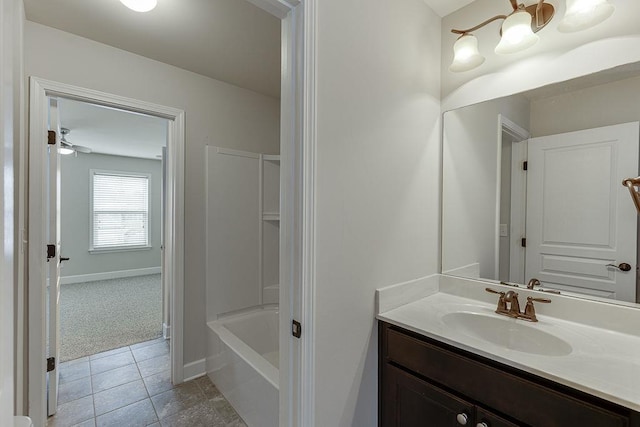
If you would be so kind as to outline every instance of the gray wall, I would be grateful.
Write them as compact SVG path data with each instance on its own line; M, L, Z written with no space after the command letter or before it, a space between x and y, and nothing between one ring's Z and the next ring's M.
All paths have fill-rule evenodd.
M244 89L62 31L27 21L25 28L25 71L28 75L181 109L186 112L185 199L184 356L185 365L205 358L205 232L205 167L204 152L207 144L233 149L274 154L279 152L279 100Z
M99 154L86 154L78 153L77 157L70 155L61 157L61 254L72 259L63 264L62 277L155 267L160 267L161 261L160 245L161 231L161 190L162 180L161 161ZM90 169L144 173L151 173L150 188L151 205L150 218L150 242L152 249L112 252L89 252L90 236Z

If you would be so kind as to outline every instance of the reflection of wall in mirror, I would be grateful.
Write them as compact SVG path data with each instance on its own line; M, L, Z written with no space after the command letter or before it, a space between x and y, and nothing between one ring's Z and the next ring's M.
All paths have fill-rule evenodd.
M626 79L540 99L531 100L531 131L532 137L544 136L617 124L640 121L640 76Z
M522 127L529 128L529 100L523 96L513 96L463 108L445 113L444 119L443 150L443 220L442 265L443 273L469 277L470 266L480 264L475 270L480 274L475 277L498 278L496 241L498 221L495 210L499 204L500 178L498 165L501 160L501 149L498 145L498 116L501 114ZM487 224L496 225L488 228Z

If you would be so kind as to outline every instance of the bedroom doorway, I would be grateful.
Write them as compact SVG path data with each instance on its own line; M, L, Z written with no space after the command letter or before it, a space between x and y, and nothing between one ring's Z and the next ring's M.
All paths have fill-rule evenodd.
M164 184L164 154L167 140L168 120L68 99L59 98L57 104L61 134L60 163L60 233L62 264L60 279L60 364L162 337L168 323L168 310L163 306L164 294L162 275L162 244Z
M174 189L183 185L184 115L182 111L52 82L31 78L31 97L29 219L30 242L29 261L30 284L42 283L30 289L30 380L29 388L32 418L42 422L57 410L60 385L83 372L99 373L100 369L119 369L143 360L161 357L163 363L148 363L152 366L163 366L168 382L182 382L182 369L175 369L176 364L182 365L180 324L173 323L173 342L168 346L161 335L169 335L173 313L182 311L181 302L182 283L175 279L182 277L182 236L175 232L183 227L183 200ZM66 288L87 288L82 292L77 292L74 307L79 314L76 335L86 335L103 325L106 332L109 328L104 319L91 322L87 316L98 311L110 312L123 303L115 297L132 289L130 279L135 279L140 290L155 288L155 297L151 298L143 292L142 299L158 301L152 334L158 341L150 340L148 335L117 342L112 340L128 334L121 328L109 338L86 338L83 353L68 353L63 357L79 362L66 372L61 364L59 337L69 333L59 328L60 303L65 301ZM110 153L97 146L79 130L88 124L86 118L75 122L62 114L62 109L72 110L79 106L114 115L127 114L130 118L155 120L164 133L152 158L145 161L156 173L138 166L140 162L131 152ZM134 252L152 253L155 246L157 265L151 266L132 263ZM134 303L136 310L126 309L116 315L116 324L128 316L135 322L143 316L135 316L145 303ZM113 263L118 253L129 263L99 271L88 268ZM63 171L73 176L67 181L67 195L72 199L67 210L62 206L65 196ZM66 221L67 243L74 241L81 250L71 253L63 247ZM53 246L45 258L35 247ZM94 261L99 255L107 255L109 260ZM134 340L146 343L134 349ZM138 123L130 133L145 127ZM85 238L77 238L83 228L86 233ZM48 361L45 371L41 361L43 357ZM164 293L159 278L165 278ZM166 178L163 192L162 179L163 171ZM80 261L72 268L73 258ZM162 145L167 145L164 159ZM150 233L155 224L156 234ZM91 303L86 296L94 297Z

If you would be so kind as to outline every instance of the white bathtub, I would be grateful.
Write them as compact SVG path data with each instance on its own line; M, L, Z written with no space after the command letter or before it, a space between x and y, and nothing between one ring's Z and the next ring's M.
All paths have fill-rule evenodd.
M249 427L277 427L279 406L279 380L278 359L279 355L278 314L277 308L263 308L253 311L208 322L207 339L207 373L213 382L245 421Z

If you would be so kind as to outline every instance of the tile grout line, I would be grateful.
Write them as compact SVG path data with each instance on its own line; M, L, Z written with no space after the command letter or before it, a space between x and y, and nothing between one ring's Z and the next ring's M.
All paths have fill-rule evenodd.
M152 400L151 399L151 395L148 388L141 371L138 365L137 359L135 359L135 354L134 356L134 360L136 360L136 369L137 369L148 396L148 398L158 421L156 422L160 423L160 418L158 412L155 407ZM150 424L151 425L154 423Z
M156 354L143 360L137 360L149 353L142 353L137 359L130 345L123 351L109 356L114 356L121 355L129 351L131 355L133 362L127 365L117 367L96 373L92 362L103 358L91 360L90 356L87 361L89 368L89 374L88 378L90 389L90 393L93 410L93 417L80 421L80 423L85 423L91 420L98 426L98 417L101 417L135 404L148 400L152 407L156 420L147 425L152 425L156 423L161 426L163 425L163 419L161 419L159 412L152 400L152 395L145 379L164 373L164 371L157 372L153 372L154 363L150 365L150 374L145 378L139 364L148 361L159 358L164 358L167 354ZM136 381L137 379L113 386L97 392L94 383L94 377L106 373L129 366L135 364L136 371L143 386L145 391L144 397L120 407L112 409L100 415L97 414L96 402L95 395ZM210 397L207 393L208 388L203 382L207 376L205 374L202 378L194 379L195 385L200 402L210 402L214 397ZM210 410L227 425L225 418L218 408L211 406ZM140 349L163 343L153 339L154 343L140 347ZM159 395L173 389L173 383L170 388L159 392L154 395ZM177 412L166 416L165 419L176 415L182 411ZM77 378L79 380L87 377ZM226 401L223 395L220 396ZM123 377L127 379L131 377ZM74 402L70 400L68 403ZM151 354L155 353L152 350Z

